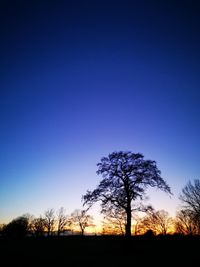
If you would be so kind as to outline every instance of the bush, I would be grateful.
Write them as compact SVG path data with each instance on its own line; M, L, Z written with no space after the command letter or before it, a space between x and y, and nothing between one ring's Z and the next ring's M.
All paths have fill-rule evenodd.
M6 236L13 237L17 237L17 238L21 237L25 237L28 231L28 219L25 217L19 217L13 220L5 226L3 231Z

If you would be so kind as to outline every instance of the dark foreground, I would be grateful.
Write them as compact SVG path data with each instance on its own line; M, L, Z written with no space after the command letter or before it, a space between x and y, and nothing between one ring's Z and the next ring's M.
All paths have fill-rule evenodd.
M180 236L156 237L151 238L145 237L134 237L128 240L121 237L104 237L98 236L94 237L86 236L88 237L68 236L70 237L50 238L40 238L42 239L29 238L18 240L0 238L0 267L9 266L62 266L100 266L104 267L109 266L166 266L199 266L200 260L200 237L178 237Z

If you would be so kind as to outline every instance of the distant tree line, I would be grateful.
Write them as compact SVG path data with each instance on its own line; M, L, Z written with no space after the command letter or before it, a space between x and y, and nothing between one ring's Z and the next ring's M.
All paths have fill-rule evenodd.
M27 234L35 236L45 236L60 235L67 232L72 234L78 230L83 236L87 227L94 227L93 217L87 213L90 208L95 202L100 201L101 205L101 213L103 214L102 229L102 234L111 234L124 235L128 237L132 235L139 235L148 233L164 235L174 233L185 235L200 235L200 180L189 181L187 185L183 188L179 197L182 204L175 217L171 218L166 210L156 210L150 205L144 205L143 201L146 196L146 189L149 187L155 187L171 195L172 195L170 187L161 176L161 172L157 167L156 162L151 160L145 160L143 155L139 153L135 154L129 151L127 152L122 151L109 154L108 157L103 157L98 165L97 175L102 175L102 179L96 189L87 192L82 198L83 202L83 206L87 206L87 208L82 210L76 210L69 215L65 215L65 210L62 206L56 213L53 209L46 210L43 216L37 217L27 214L20 217L16 218L6 225L1 226L1 234L9 236L26 236Z
M50 237L55 235L59 236L66 233L71 234L75 234L73 233L84 235L85 231L87 227L94 227L93 221L93 217L87 213L87 211L78 209L71 213L71 215L65 215L65 210L62 206L56 213L53 209L49 209L45 211L43 216L37 217L32 216L34 215L26 214L21 216L14 219L10 223L1 226L1 234L10 237L24 237L28 235L37 237L46 236Z

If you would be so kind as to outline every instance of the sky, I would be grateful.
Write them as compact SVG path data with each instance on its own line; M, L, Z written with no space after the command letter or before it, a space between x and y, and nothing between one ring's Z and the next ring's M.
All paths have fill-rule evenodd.
M200 87L200 16L200 4L196 1L148 1L106 0L80 1L72 0L44 1L0 0L0 7L0 172L0 223L7 223L12 219L27 212L36 216L42 215L49 208L59 209L62 205L68 214L82 207L81 197L85 194L87 189L93 190L102 178L96 174L98 161L114 151L130 151L143 154L145 159L155 160L164 178L170 186L173 193L171 197L155 189L149 190L149 202L157 209L164 209L174 216L180 203L178 197L182 189L189 180L199 179L200 167L200 119ZM90 212L98 217L99 208L96 204Z

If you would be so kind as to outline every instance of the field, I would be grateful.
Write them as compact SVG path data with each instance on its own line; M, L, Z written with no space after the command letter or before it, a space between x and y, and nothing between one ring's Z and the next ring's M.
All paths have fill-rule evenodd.
M50 238L42 238L38 239L34 238L27 238L19 240L15 239L9 239L1 238L0 241L1 267L8 266L64 266L110 266L170 266L199 266L200 258L200 237L182 237L178 236L158 237L134 237L127 239L123 237L111 236L87 236L83 237L77 236L71 236L67 237L62 237L58 238L54 237Z

